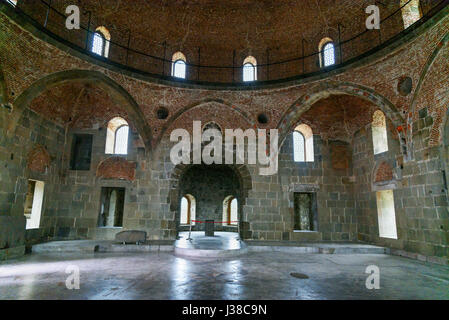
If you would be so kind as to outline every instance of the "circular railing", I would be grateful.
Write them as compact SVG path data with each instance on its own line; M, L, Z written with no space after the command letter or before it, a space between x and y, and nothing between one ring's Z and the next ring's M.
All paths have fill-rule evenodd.
M85 21L81 23L80 28L71 30L66 28L67 15L57 10L52 4L51 0L40 0L34 1L32 6L22 5L19 0L16 11L32 20L35 26L55 37L68 43L75 48L100 60L110 62L120 67L154 77L175 81L203 84L249 85L249 86L261 83L280 82L309 76L321 72L329 71L357 60L361 57L379 50L403 33L409 32L416 25L423 23L447 6L449 0L433 1L431 6L421 7L421 19L404 31L402 16L402 9L409 5L414 0L410 0L380 21L380 29L368 30L349 36L347 29L344 33L340 32L344 26L340 24L335 28L338 32L337 39L334 39L335 59L335 64L324 68L320 66L320 56L322 52L315 50L307 55L305 46L318 48L318 44L309 44L307 40L303 39L301 45L301 56L270 62L268 50L264 50L267 55L258 60L267 62L257 64L257 81L251 82L242 82L243 66L235 63L235 49L230 55L232 59L232 64L226 65L211 65L186 61L186 79L179 79L171 76L172 60L166 57L177 50L166 43L150 45L154 52L162 52L161 56L157 54L134 49L130 45L133 36L130 31L120 32L115 31L115 38L127 43L120 43L116 40L107 40L109 48L108 58L100 57L90 51L97 25L93 23L94 19L89 11L81 11ZM201 48L197 48L198 56L196 60L201 62ZM11 1L0 0L3 4ZM383 6L381 2L375 1L378 5Z

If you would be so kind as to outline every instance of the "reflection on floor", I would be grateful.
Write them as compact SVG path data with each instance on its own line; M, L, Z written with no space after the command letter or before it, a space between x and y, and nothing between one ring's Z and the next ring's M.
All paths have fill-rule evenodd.
M206 260L179 258L168 252L150 253L100 253L30 254L18 260L0 263L0 299L449 299L449 270L447 266L432 265L404 258L381 254L302 254L282 252L251 252L238 258ZM380 269L380 290L368 290L365 285L368 274L364 272L369 265L377 265ZM80 290L70 290L66 288L66 280L71 274L66 273L68 266L76 266L80 271ZM301 273L309 278L303 279L292 277L290 273Z
M195 232L179 232L179 238L181 238L174 243L174 253L178 256L203 258L234 257L247 253L247 247L243 241L240 241L238 233L230 232L215 232L214 236L205 236L204 232L199 231Z
M205 236L205 232L198 231L196 232L180 232L179 237L180 239L176 241L175 246L181 248L188 248L204 250L227 250L240 249L242 244L239 240L238 233L228 232L215 232L215 235L212 237ZM188 239L190 235L191 240Z

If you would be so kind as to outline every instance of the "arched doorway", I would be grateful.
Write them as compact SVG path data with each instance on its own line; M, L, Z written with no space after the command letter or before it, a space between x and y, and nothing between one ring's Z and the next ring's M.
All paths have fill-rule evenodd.
M190 224L181 223L181 215L183 208L183 200L188 196L195 199L195 221L199 221L214 220L214 227L215 231L238 232L239 225L242 221L242 209L246 193L241 174L233 166L223 165L190 165L185 168L179 176L177 195L177 208L175 216L177 229L177 233L187 231L192 227L192 231L205 231L205 223L198 222ZM224 208L225 204L230 206L232 220L224 222L223 217Z

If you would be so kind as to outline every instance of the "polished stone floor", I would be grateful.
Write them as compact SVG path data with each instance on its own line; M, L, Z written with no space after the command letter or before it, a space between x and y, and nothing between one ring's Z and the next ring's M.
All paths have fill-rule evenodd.
M31 254L17 260L0 263L0 299L443 299L449 299L449 267L434 265L399 257L380 254L294 254L282 252L252 252L238 258L218 260L214 259L188 259L176 257L171 253L99 253ZM368 265L377 265L380 269L380 290L367 290L365 284L368 275L365 271ZM66 273L67 266L76 266L80 272L80 290L70 290L66 288L66 278L71 275ZM291 272L308 275L308 279L299 279L291 276Z
M215 235L212 237L205 236L203 232L191 232L189 241L189 232L180 232L179 237L180 239L175 242L175 246L179 248L184 248L206 250L233 250L240 249L242 245L239 240L238 233L228 232L215 232Z

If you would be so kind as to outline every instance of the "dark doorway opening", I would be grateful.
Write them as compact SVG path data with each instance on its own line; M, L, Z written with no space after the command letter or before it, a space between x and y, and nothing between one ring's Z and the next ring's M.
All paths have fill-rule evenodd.
M123 227L124 198L125 200L125 188L103 187L101 193L101 201L100 212L98 222L98 227Z
M317 218L316 197L316 193L294 193L294 230L311 231L317 231Z
M70 166L71 170L84 170L86 171L90 170L91 159L92 147L92 139L93 139L92 135L87 135L85 134L81 135L75 134L73 138L72 151Z

